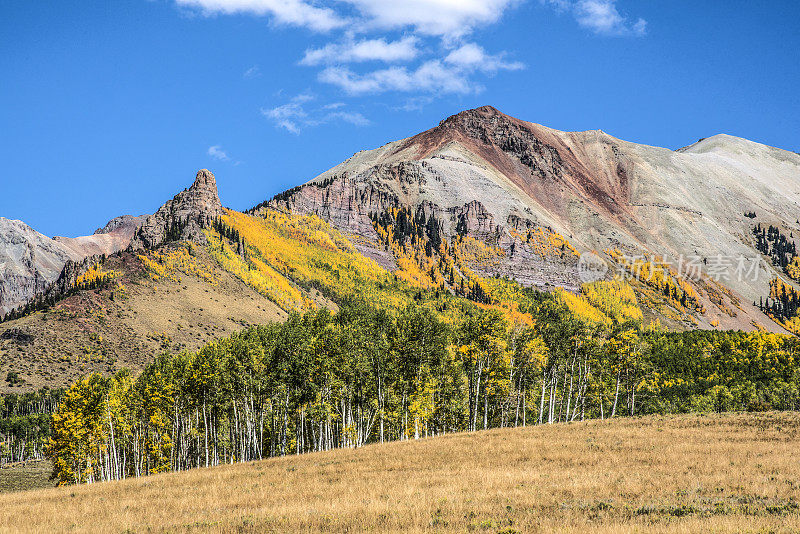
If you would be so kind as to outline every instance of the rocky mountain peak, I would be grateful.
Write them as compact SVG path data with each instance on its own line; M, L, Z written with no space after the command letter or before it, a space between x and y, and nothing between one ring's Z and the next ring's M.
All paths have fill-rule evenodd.
M440 126L445 125L451 125L462 124L467 121L474 120L485 120L493 118L510 118L491 105L486 105L477 108L465 110L446 118L440 122Z
M197 172L194 183L192 185L188 190L196 192L203 191L207 191L218 199L217 185L215 177L213 173L207 169L202 169Z
M206 241L201 230L211 225L214 219L222 215L222 206L218 194L216 180L212 172L206 169L200 169L191 187L180 192L172 199L166 202L155 214L148 216L137 232L131 244L131 248L135 249L144 248L155 248L169 241L187 239L202 242Z

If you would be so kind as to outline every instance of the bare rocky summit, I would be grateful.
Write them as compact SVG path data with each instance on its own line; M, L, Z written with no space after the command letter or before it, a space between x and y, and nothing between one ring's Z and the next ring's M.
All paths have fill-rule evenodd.
M146 215L140 216L124 215L122 216L116 217L109 221L104 227L96 229L94 233L95 235L102 234L111 234L123 228L127 230L130 229L132 234L144 221L147 217Z
M213 221L222 214L222 207L218 194L215 176L208 169L201 169L197 174L193 184L160 207L155 214L148 216L138 229L131 243L131 247L135 249L142 248L153 249L171 240L179 239L189 239L201 243L206 242L201 230L209 226Z

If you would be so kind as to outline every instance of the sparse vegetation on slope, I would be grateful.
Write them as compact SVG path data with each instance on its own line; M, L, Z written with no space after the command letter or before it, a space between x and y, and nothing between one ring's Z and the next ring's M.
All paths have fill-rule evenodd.
M78 290L45 309L0 325L0 392L28 392L44 386L57 387L68 385L89 372L114 373L124 367L137 373L161 351L195 350L214 338L229 335L247 325L268 322L286 316L279 308L218 266L201 246L176 243L155 252L141 253L146 262L134 254L126 253L109 257L99 268L104 272L117 272L113 281L90 289ZM16 379L5 381L9 372Z

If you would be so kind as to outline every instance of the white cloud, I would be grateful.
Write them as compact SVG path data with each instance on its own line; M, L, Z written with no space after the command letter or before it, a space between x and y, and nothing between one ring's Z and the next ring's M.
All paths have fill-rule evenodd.
M303 106L304 103L314 98L309 95L302 94L293 98L289 103L269 109L262 109L261 114L270 119L279 127L296 134L300 132L300 123L306 120L307 114Z
M616 6L616 0L540 0L541 3L554 7L559 11L567 11L572 13L579 25L590 30L595 34L609 36L645 36L647 23L644 19L639 18L633 23L619 12Z
M475 43L464 44L463 39L477 29L498 22L511 7L527 0L174 0L178 5L196 8L207 14L247 14L270 17L274 22L306 27L318 31L340 30L341 37L320 46L307 49L299 64L321 68L318 80L335 86L352 95L387 92L464 94L479 92L482 88L473 78L478 74L492 74L501 70L516 70L523 67L520 63L506 61L503 54L491 55ZM300 102L293 100L283 105L263 111L266 116L288 131L297 131L311 120ZM385 68L353 71L345 65L379 62L391 64ZM331 120L364 122L352 115L331 116ZM244 73L246 79L260 74L257 66ZM390 38L385 32L406 32L405 36Z
M622 16L617 9L614 0L579 0L575 6L575 13L576 19L580 25L587 28L600 35L643 35L646 30L646 21L640 18L637 22L631 24L626 17Z
M178 5L201 10L204 14L247 14L270 17L277 23L305 27L315 31L325 32L351 25L362 31L376 28L383 29L413 28L423 34L436 36L461 37L478 27L497 22L508 8L525 0L329 0L321 2L298 0L174 0ZM341 13L337 8L348 4L359 15L354 19Z
M309 28L314 31L325 32L343 27L348 23L347 19L339 15L334 9L327 7L318 7L301 0L174 0L179 5L199 9L207 15L220 14L247 14L271 17L276 23Z
M210 157L220 161L228 161L231 159L226 152L222 149L220 145L215 145L208 148L207 153Z
M453 50L442 60L438 59L427 60L415 69L404 66L397 66L375 70L359 74L347 67L337 66L327 68L320 72L318 80L338 87L352 95L374 94L388 92L409 92L464 94L481 92L482 88L470 76L475 72L490 74L503 70L517 70L525 67L520 62L506 62L501 55L490 55L481 47L473 43L468 43Z
M284 129L291 133L299 134L303 128L316 126L327 123L336 122L345 122L357 126L367 126L372 123L362 113L343 110L344 104L340 102L324 105L310 111L306 110L306 104L314 100L314 96L307 94L301 94L292 98L290 102L274 108L261 110L262 115L272 121L276 127Z
M409 69L405 67L392 67L373 71L363 74L358 74L346 67L328 67L319 74L320 81L339 87L349 94L354 95L373 94L391 91L402 92L435 92L464 94L478 92L481 88L473 84L464 70L458 67L446 64L440 60L430 60L425 62L416 69Z
M322 64L337 64L353 62L379 61L388 62L410 61L416 58L419 54L417 47L418 38L412 36L406 36L399 40L388 42L384 38L355 41L350 36L344 43L332 43L320 48L306 50L305 55L300 64L308 66L314 66Z
M392 29L412 27L422 34L457 38L468 34L477 27L497 22L511 5L517 4L521 0L342 0L352 5L365 17L367 26Z
M407 112L416 111L421 111L427 105L433 102L434 98L428 94L424 96L419 96L411 97L407 98L403 104L393 109Z
M523 64L519 62L507 62L503 60L503 55L490 55L480 46L474 43L467 43L449 53L444 59L445 62L457 66L466 70L476 70L489 73L501 70L519 70L524 68Z
M367 126L372 123L364 116L361 113L355 112L338 111L327 114L323 119L323 122L329 122L338 120L358 126Z
M325 43L307 49L298 64L321 69L316 77L320 82L334 86L352 96L390 92L403 93L408 97L406 108L415 108L442 94L473 94L481 91L480 78L504 71L513 71L525 68L521 62L509 60L506 52L489 53L471 37L475 31L498 22L511 9L527 0L174 0L178 5L201 10L205 14L246 14L268 17L273 23L303 27L318 32L335 32ZM646 31L646 20L629 18L617 9L617 0L538 0L541 4L573 16L579 25L598 35L616 36L627 35L642 36ZM312 98L308 95L299 95L284 104L261 111L280 128L297 133L306 127L327 122L339 121L361 126L370 123L363 115L347 110L341 102L314 107L306 105ZM261 75L257 65L242 74L245 79ZM368 62L380 62L388 64L369 67Z

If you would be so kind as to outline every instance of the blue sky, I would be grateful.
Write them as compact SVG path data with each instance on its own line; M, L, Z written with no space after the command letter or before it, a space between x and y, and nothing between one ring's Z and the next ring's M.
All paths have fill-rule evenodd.
M462 109L490 104L511 115L562 130L600 129L625 140L676 148L717 133L726 133L800 152L800 2L575 0L83 0L4 0L0 6L0 159L0 216L22 220L49 236L87 234L116 215L149 213L191 182L197 169L207 167L216 174L223 204L242 210L308 179L360 151L423 131Z

